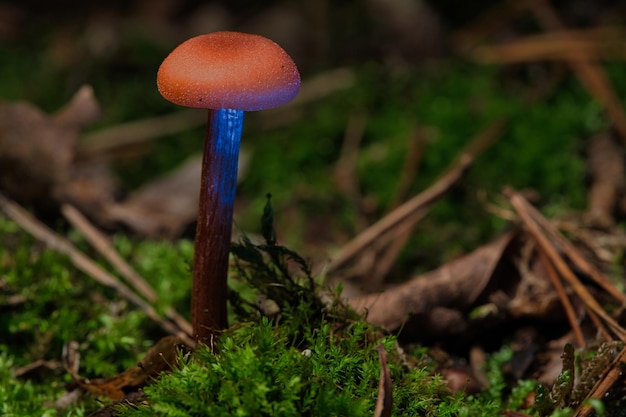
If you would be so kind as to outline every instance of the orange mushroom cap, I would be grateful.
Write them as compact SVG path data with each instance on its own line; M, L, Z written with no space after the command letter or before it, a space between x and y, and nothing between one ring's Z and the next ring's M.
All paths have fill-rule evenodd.
M262 36L235 32L216 32L191 38L180 45L167 56L158 70L157 79L158 90L165 99L182 106L213 109L228 108L253 111L278 107L290 101L297 95L300 85L300 76L296 65L286 52L274 42Z

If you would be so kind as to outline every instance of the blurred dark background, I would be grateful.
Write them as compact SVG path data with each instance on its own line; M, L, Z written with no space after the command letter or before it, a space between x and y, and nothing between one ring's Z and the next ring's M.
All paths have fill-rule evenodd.
M235 30L262 34L276 41L290 53L305 75L326 68L373 60L394 66L419 63L425 59L442 56L450 51L449 34L479 17L488 10L504 3L496 0L482 0L474 2L405 0L332 1L328 0L226 1L170 0L98 1L80 2L64 0L54 2L33 0L0 2L0 47L32 49L33 54L44 50L46 61L40 71L62 70L70 73L68 89L86 82L93 83L95 67L105 65L117 71L116 76L135 71L145 73L144 65L158 63L164 53L191 36L218 30ZM580 0L552 2L566 23L578 28L619 17L623 8L619 2ZM16 98L18 91L0 91L0 95L6 98ZM23 87L22 96L30 96L28 87Z
M221 30L234 30L265 35L280 44L295 60L305 81L328 70L344 67L353 68L356 81L339 96L317 105L302 106L292 120L300 120L299 126L288 134L277 131L262 137L262 121L251 115L247 120L246 144L258 145L249 175L237 192L255 202L254 216L261 211L267 191L276 195L276 204L291 205L300 213L304 199L325 225L330 216L350 225L323 243L344 241L392 207L393 193L412 132L423 130L429 150L406 195L423 190L456 156L459 148L496 116L507 115L528 127L511 129L528 156L521 155L514 139L502 140L514 150L494 149L472 181L487 188L486 176L491 178L490 190L497 190L505 183L541 190L549 198L556 196L575 175L554 168L556 155L572 161L572 154L556 138L574 149L578 158L582 145L570 138L584 139L595 119L606 121L573 77L565 77L567 63L538 62L493 66L477 63L459 40L459 34L469 27L489 33L488 44L547 32L530 13L535 0L517 1L480 0L476 1L369 0L181 1L174 0L90 1L0 1L0 100L29 102L49 113L58 110L83 84L91 84L104 111L102 119L86 129L91 132L128 122L175 113L183 110L162 99L155 86L156 71L163 58L178 44L195 35ZM142 148L125 149L112 158L127 192L159 174L175 167L188 155L201 150L201 126L192 131ZM580 0L547 2L569 28L623 26L624 2ZM360 175L357 197L337 195L330 170L339 159L342 145L352 126L362 119L362 151L355 169ZM540 89L562 93L563 116L548 94L544 109L526 99ZM471 186L449 207L450 214L471 206L464 198L470 196L476 209L483 209ZM444 243L461 242L471 234L457 226ZM284 206L280 216L294 229L300 228ZM324 230L304 214L301 224L311 223L312 235ZM490 226L476 236L485 241L496 227ZM503 160L504 172L496 173L495 159ZM532 151L532 146L552 145L554 149ZM343 198L350 200L343 211L336 207ZM539 157L544 159L546 175L538 166ZM613 76L619 95L622 80ZM523 117L536 114L538 120L525 121ZM287 146L291 146L288 158L282 158ZM563 130L544 129L548 123ZM614 74L624 73L619 67L612 67ZM538 140L537 130L549 138ZM441 227L434 227L434 235L441 235ZM357 211L366 221L353 218ZM560 80L561 92L553 89ZM477 219L476 210L467 218ZM582 205L583 197L572 199ZM434 247L431 241L422 246Z

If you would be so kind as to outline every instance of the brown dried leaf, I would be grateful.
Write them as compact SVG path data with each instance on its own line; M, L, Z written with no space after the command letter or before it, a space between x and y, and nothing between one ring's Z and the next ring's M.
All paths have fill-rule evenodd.
M67 104L54 114L52 118L54 122L59 125L77 129L86 127L100 118L101 114L101 109L99 104L94 95L94 92L91 86L85 85L78 90Z
M69 180L75 145L80 129L97 118L100 111L91 87L85 85L76 94L69 104L54 116L48 116L29 103L21 102L14 103L0 102L0 188L17 200L24 202L41 202L58 199L58 195Z
M501 260L506 250L515 239L516 233L508 233L496 241L430 272L416 277L384 292L362 296L348 301L351 306L361 313L367 313L367 320L371 323L390 330L399 328L412 314L422 314L429 313L440 307L448 309L465 309L472 305L481 294L489 282ZM431 326L437 326L436 320Z
M79 386L94 395L119 400L123 398L130 392L135 391L139 388L149 384L163 372L171 370L178 360L179 350L187 350L181 339L175 336L168 336L163 338L149 350L144 359L136 365L115 376L108 378L87 379L77 374L77 353L69 348L64 356L64 365L67 371Z

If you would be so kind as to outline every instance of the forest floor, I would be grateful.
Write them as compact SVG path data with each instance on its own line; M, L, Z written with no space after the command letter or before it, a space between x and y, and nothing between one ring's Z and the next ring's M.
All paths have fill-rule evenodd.
M365 6L331 5L326 2L275 2L253 7L242 0L239 11L217 1L205 6L164 1L154 8L139 2L124 6L94 3L66 17L49 10L31 11L41 4L0 5L0 310L0 410L2 415L308 415L551 416L624 415L625 295L626 202L624 145L626 134L623 9L590 3L583 9L529 0L499 3L460 23L450 10L415 10L402 2ZM262 32L284 46L300 67L303 87L295 101L275 110L246 113L240 161L229 282L229 328L210 346L195 346L189 324L194 225L198 206L199 164L207 112L179 108L161 98L155 86L156 69L168 52L200 29ZM421 19L418 29L397 16Z

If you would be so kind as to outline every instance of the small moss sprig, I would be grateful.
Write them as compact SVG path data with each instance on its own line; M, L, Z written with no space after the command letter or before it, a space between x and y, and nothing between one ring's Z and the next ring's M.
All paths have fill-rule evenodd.
M356 320L360 317L335 298L330 310L320 296L320 285L313 275L309 264L304 258L294 251L277 243L277 237L273 222L274 216L269 193L261 220L262 243L253 243L245 234L239 243L232 244L231 252L234 256L236 277L254 290L254 298L244 297L240 291L231 292L230 297L231 306L241 320L248 320L252 318L269 315L276 319L288 316L295 322L311 327L316 327L328 313L335 315L335 319ZM273 313L258 303L259 296L265 300L269 300L277 307Z
M597 349L592 349L576 352L572 344L565 344L562 356L563 367L553 386L549 389L537 384L534 408L538 415L542 417L547 416L551 417L569 412L580 406L594 386L605 372L617 353L624 347L624 343L620 341L609 341L601 344ZM595 399L588 399L588 404L597 409L606 407L612 411L606 415L622 415L623 399L606 396L607 404L603 403L603 400Z

